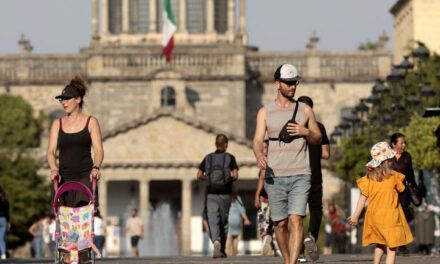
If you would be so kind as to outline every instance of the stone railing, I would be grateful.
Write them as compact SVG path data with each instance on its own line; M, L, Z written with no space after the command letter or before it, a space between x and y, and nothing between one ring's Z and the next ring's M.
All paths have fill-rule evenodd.
M153 78L155 73L160 70L167 69L180 73L184 79L206 79L229 78L243 78L245 74L244 63L244 54L237 53L223 54L210 53L202 54L197 53L193 54L175 54L171 62L167 64L162 54L123 54L116 53L112 54L95 55L91 58L92 64L97 66L88 70L90 78L142 78L146 79Z
M284 63L289 63L295 65L305 81L370 81L379 78L383 78L390 72L391 58L391 53L357 52L318 52L313 53L301 52L249 52L246 57L248 70L251 76L259 77L262 81L272 81L274 72L277 67Z
M35 55L0 55L0 81L12 84L24 84L59 83L63 83L67 81L75 75L80 75L87 78L86 59L80 55Z

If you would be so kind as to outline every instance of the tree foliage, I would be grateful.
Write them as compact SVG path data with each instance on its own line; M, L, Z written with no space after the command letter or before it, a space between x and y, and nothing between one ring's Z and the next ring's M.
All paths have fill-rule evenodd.
M407 146L407 151L411 154L412 158L413 165L420 169L424 169L429 170L440 167L440 158L434 146L436 145L437 139L434 134L434 132L440 123L440 117L423 118L416 114L414 114L411 119L409 125L400 131L406 136Z
M32 114L32 107L21 97L4 94L0 94L0 148L17 149L22 149L34 147L38 147L40 143L39 137L41 132L41 126L38 119L35 119ZM41 119L42 115L40 115Z
M50 205L49 200L50 198L48 185L45 182L42 177L37 174L39 168L36 162L32 159L28 153L28 148L38 147L40 143L41 123L44 117L41 113L39 118L34 118L32 108L22 97L3 94L0 97L0 184L5 193L10 205L10 216L11 230L8 232L7 241L9 248L14 248L23 244L30 239L30 235L28 231L29 226L40 216L49 212Z
M41 176L37 175L38 166L33 159L24 156L20 154L17 155L9 153L0 153L0 181L10 205L10 217L11 229L8 233L7 242L9 248L14 248L23 244L31 238L28 229L30 226L38 217L48 213L50 206L49 188Z
M361 51L372 51L376 50L378 44L374 42L368 41L364 42L366 43L360 43L358 47L358 50Z

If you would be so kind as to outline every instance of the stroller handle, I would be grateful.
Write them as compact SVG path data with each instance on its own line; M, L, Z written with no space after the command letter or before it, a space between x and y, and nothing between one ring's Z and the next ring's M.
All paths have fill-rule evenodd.
M57 206L57 202L61 195L66 192L69 191L79 191L83 193L88 196L88 197L95 205L95 200L94 195L95 197L96 183L96 179L93 179L92 184L92 188L93 194L88 187L83 184L79 182L69 182L62 184L58 189L58 183L56 179L54 182L54 186L55 192L53 204L54 211L56 211Z

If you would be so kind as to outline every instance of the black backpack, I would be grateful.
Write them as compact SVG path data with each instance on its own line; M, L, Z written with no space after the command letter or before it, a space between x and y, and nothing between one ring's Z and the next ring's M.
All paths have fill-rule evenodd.
M231 188L232 180L230 166L231 160L231 156L224 152L222 153L212 153L206 156L205 163L205 168L206 182L207 192L213 194L228 193Z

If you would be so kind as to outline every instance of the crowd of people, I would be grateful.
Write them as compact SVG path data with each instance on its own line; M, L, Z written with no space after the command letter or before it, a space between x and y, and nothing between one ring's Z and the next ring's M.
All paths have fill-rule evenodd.
M255 157L260 170L253 204L258 210L257 222L262 244L262 255L282 256L285 263L307 262L306 254L313 261L320 259L317 243L323 215L325 219L325 238L324 253L346 253L347 230L363 217L363 246L375 244L374 262L379 263L386 251L386 264L393 264L397 254L406 255L412 251L407 245L413 241L413 232L427 252L438 253L440 242L440 232L436 235L437 239L428 239L423 244L424 230L418 230L414 222L421 221L420 216L427 212L433 219L433 228L439 230L438 217L440 213L440 199L438 193L438 179L436 174L425 170L417 184L413 169L411 155L407 152L405 136L398 132L390 137L390 144L380 141L369 150L372 158L366 165L366 175L356 181L361 193L355 212L347 218L342 210L332 201L323 204L323 195L321 159L330 159L330 145L324 125L316 121L313 109L313 99L303 95L295 101L294 97L301 78L296 68L289 64L282 64L275 70L274 79L277 95L274 101L265 105L258 111L253 146ZM97 118L82 113L83 100L88 88L82 79L75 77L56 98L60 101L67 115L52 122L47 152L47 158L50 169L50 179L61 184L73 181L80 182L92 190L92 182L101 179L100 167L104 158L100 128ZM243 227L251 224L242 199L233 185L238 179L239 167L234 156L227 152L228 142L226 135L218 134L215 141L216 151L205 156L198 168L197 179L206 181L206 195L202 214L204 239L212 242L214 259L238 254L238 240ZM55 216L45 216L38 219L28 228L32 238L32 255L36 257L55 256L57 251L55 241ZM9 202L0 187L0 243L1 259L6 258L6 234L10 227ZM134 256L139 256L138 241L143 238L144 226L134 208L123 236L129 233ZM98 210L94 217L94 244L101 255L105 241L105 224ZM78 207L89 204L90 198L80 192L67 192L60 197L65 206ZM305 238L303 221L308 205L310 218ZM436 133L438 138L437 149L440 155L440 126ZM205 243L202 252L207 255L209 245ZM364 217L362 212L368 200L368 206ZM58 163L55 155L59 149ZM96 198L95 205L100 206Z

